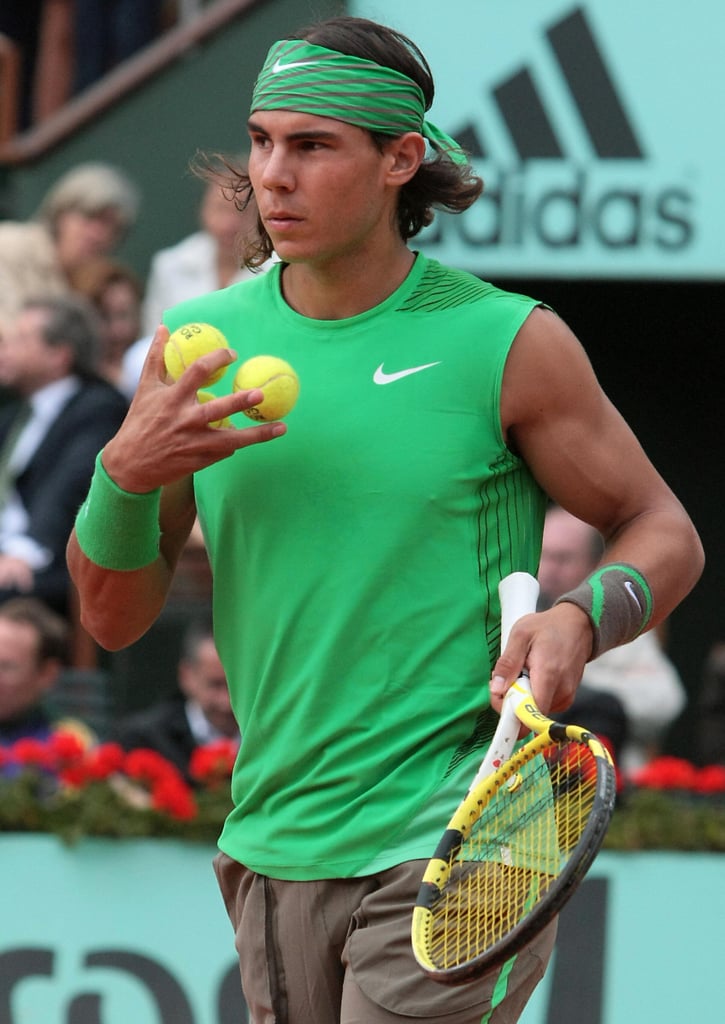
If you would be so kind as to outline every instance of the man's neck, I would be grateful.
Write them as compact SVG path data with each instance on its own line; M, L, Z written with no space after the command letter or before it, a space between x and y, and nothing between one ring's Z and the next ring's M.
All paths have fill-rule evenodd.
M282 288L285 301L297 312L312 319L337 320L355 316L377 306L390 296L405 280L415 260L415 254L403 244L386 256L362 254L346 259L339 259L324 265L290 264L283 269Z

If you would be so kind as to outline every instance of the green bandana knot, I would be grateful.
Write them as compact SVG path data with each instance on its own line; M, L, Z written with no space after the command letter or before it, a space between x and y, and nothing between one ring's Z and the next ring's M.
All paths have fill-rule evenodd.
M425 100L421 88L406 75L374 62L299 40L283 40L272 44L254 88L250 111L285 109L336 119L375 132L397 136L409 131L419 131L434 149L458 164L468 164L468 158L458 143L443 131L425 119Z

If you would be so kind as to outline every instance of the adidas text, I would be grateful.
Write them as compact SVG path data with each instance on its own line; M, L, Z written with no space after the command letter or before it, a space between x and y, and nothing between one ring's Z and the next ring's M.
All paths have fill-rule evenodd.
M695 229L693 217L694 198L688 189L679 185L652 186L643 175L637 183L593 176L584 170L567 171L565 167L555 180L543 183L527 170L501 170L495 178L484 171L485 191L472 209L459 217L439 218L425 238L430 247L447 240L448 232L457 234L459 242L468 247L514 247L527 245L536 240L544 248L560 250L592 243L609 250L656 249L670 251L682 250L692 244Z

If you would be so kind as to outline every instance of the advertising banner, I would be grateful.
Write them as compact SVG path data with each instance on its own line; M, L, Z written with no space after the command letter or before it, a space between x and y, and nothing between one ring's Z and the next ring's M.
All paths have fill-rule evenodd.
M672 0L633 4L627 0L515 0L453 0L445 5L436 0L356 0L352 13L382 21L408 34L426 54L436 80L436 98L429 117L465 145L486 185L484 195L463 215L441 215L422 237L427 254L484 276L718 279L725 277L725 202L722 188L725 166L722 132L725 67L719 53L725 27L725 7L717 0L700 0L685 12Z
M0 938L0 1022L9 1024L243 1024L249 1018L241 994L233 936L211 868L213 847L163 840L85 840L70 848L50 836L4 835L0 837L0 876L3 880ZM719 1019L722 921L725 917L725 857L711 854L646 853L618 854L603 852L562 915L555 954L545 978L524 1012L521 1024L679 1024L685 1011L692 1020Z

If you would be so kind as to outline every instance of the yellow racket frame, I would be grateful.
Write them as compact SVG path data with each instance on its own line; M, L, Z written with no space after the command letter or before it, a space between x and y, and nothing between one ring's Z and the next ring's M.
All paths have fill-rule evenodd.
M537 734L493 772L475 785L453 814L431 861L427 865L413 913L411 933L414 956L425 973L439 981L456 984L507 960L552 919L577 886L599 850L613 812L616 789L615 773L610 753L596 736L580 726L555 723L537 708L528 690L516 682L520 698L515 715ZM457 908L447 920L449 888L457 884L452 878L456 866L466 862L461 853L475 826L495 798L510 794L513 802L528 767L547 750L578 749L590 751L590 766L596 766L596 778L589 780L585 807L573 806L572 849L566 853L562 868L555 867L551 874L493 860L476 863L485 864L487 896L505 903L507 888L519 888L519 904L502 912L502 918L515 915L515 925L494 936L485 927L477 930L476 893L459 896ZM551 815L564 819L568 809L551 797ZM484 912L489 917L496 915L496 908Z

